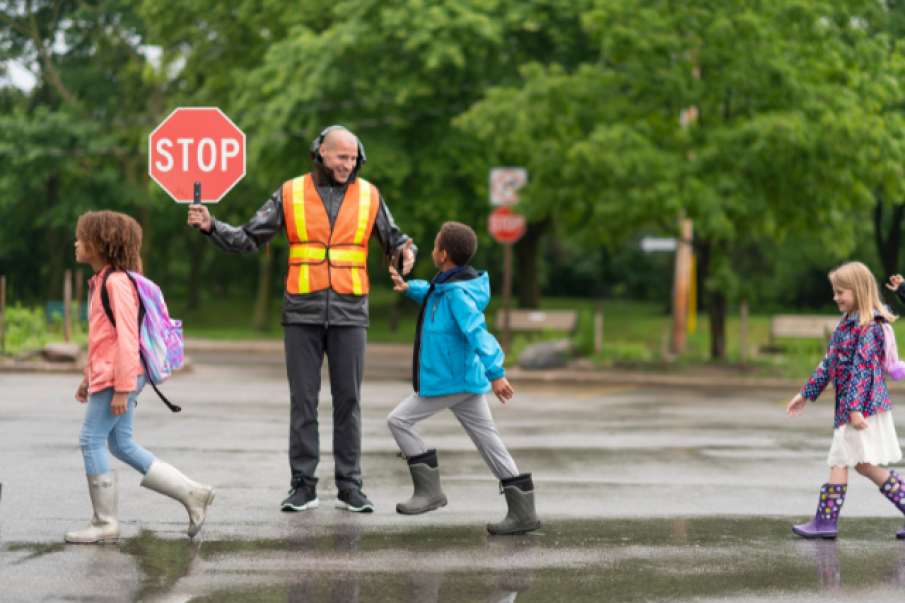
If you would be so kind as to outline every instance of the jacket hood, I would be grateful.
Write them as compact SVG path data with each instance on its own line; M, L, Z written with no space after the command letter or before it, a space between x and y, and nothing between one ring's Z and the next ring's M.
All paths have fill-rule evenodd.
M856 323L860 322L860 312L852 312L844 315L842 319L842 323ZM880 311L874 310L873 315L873 319L879 319L886 323L886 319ZM885 305L885 309L892 314L892 309Z
M447 282L437 285L435 291L441 292L453 289L459 289L471 297L479 309L483 312L489 303L491 296L489 278L486 271L477 271L469 266L467 269L455 275Z
M326 176L331 181L333 181L333 170L323 164L323 158L318 150L328 133L335 130L347 130L344 126L335 125L324 129L316 139L312 143L310 150L310 156L315 165L315 173L318 178L317 183L322 182L322 178ZM366 162L366 157L364 147L360 140L356 136L358 151L358 158L356 166L349 178L346 184L353 183L357 178L358 173Z

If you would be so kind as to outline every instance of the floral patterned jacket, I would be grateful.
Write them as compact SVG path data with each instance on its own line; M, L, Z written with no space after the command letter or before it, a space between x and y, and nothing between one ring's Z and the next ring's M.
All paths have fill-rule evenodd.
M859 411L867 418L892 408L881 366L881 358L884 350L883 319L879 313L875 313L873 321L866 327L860 327L858 313L845 315L835 330L829 344L827 354L801 392L804 397L815 402L832 379L834 387L836 404L834 429L850 422L849 413Z

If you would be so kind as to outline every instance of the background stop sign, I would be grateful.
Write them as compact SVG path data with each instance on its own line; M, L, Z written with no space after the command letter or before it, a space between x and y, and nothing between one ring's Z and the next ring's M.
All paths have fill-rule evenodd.
M245 136L233 122L217 108L178 108L150 135L149 170L151 177L179 203L189 203L193 201L194 183L201 182L201 202L216 203L245 175Z
M501 244L508 245L514 244L523 237L526 231L526 220L524 216L514 213L510 207L504 206L496 209L491 212L488 222L488 229L494 240Z

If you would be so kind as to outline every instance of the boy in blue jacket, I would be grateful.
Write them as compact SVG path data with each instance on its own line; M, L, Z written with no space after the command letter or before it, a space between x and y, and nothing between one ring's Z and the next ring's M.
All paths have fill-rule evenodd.
M441 489L436 450L428 450L414 427L417 423L447 408L453 412L474 443L492 472L499 480L508 505L508 515L500 522L486 525L491 534L523 534L540 528L534 504L534 488L531 474L520 474L493 421L485 396L491 389L503 404L514 395L503 368L504 354L495 338L487 331L483 312L490 300L489 280L486 272L479 272L467 265L477 251L477 239L473 229L461 223L446 222L436 237L432 257L440 272L431 283L421 280L405 282L394 268L390 268L396 289L422 305L417 325L413 359L413 383L415 393L399 405L387 418L387 423L408 464L414 486L414 494L408 501L397 504L397 512L403 514L420 514L445 506L448 500Z

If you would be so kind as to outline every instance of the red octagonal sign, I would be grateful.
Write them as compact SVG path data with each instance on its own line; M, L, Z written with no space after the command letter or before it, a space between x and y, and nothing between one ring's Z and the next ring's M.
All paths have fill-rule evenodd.
M513 212L511 208L507 206L503 206L492 211L488 220L488 229L494 240L501 244L514 244L523 237L526 231L526 220L524 216Z
M245 174L245 135L219 108L178 108L150 135L149 168L150 176L179 203L192 203L194 183L201 182L202 203L217 203Z

